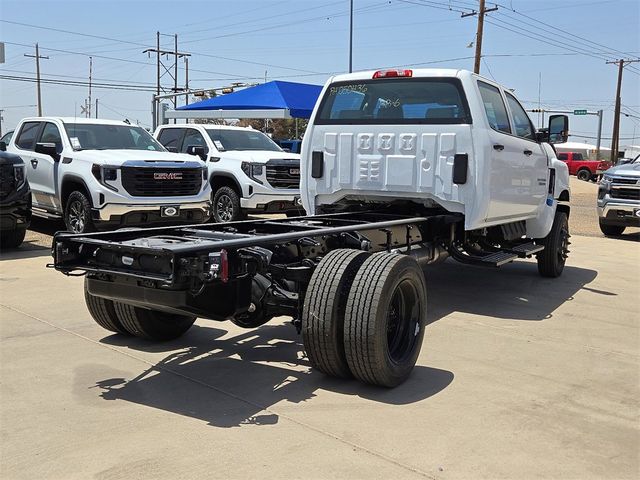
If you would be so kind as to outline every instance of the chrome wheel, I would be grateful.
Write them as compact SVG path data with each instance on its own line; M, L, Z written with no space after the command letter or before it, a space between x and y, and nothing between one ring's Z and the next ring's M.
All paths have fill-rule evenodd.
M233 219L234 215L234 208L232 200L227 194L223 194L218 197L216 205L217 213L220 219L224 222L229 222Z
M79 200L75 200L69 205L68 222L68 226L72 232L76 233L80 233L84 232L85 227L86 223L86 213L81 202Z

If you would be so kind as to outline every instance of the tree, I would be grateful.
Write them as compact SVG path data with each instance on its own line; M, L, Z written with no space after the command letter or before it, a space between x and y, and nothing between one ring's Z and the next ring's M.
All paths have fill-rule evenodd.
M276 139L301 139L305 132L308 124L308 119L302 119L241 119L238 123L239 126L250 126L253 128L267 133ZM297 122L297 137L296 134L296 120Z

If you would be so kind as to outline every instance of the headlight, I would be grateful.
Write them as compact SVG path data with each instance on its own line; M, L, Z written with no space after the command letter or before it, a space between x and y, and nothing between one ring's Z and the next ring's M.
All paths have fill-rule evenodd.
M258 179L257 177L263 174L263 165L254 163L246 162L242 162L241 167L242 171L251 179L258 183L263 184L262 180Z
M16 164L13 166L14 170L14 176L16 187L16 188L20 188L25 182L26 174L26 168L25 164Z
M93 175L100 184L113 191L117 192L119 190L114 186L106 183L110 181L112 182L116 180L118 175L118 168L109 166L102 166L98 164L93 164L91 171Z
M604 174L600 182L600 184L604 189L608 190L613 182L613 178L611 176Z

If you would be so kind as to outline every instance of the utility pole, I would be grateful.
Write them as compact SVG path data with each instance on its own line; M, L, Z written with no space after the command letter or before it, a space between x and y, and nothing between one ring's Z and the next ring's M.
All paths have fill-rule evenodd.
M480 68L482 45L484 21L485 14L489 12L498 10L498 6L488 9L485 8L485 0L479 0L479 12L463 13L460 17L465 17L478 15L477 31L476 35L474 69L474 73L479 74Z
M597 111L598 117L598 132L597 136L596 155L596 160L600 159L601 137L602 132L603 110L601 109Z
M98 116L98 107L99 101L96 97L95 104L95 117L97 120Z
M353 0L350 0L350 29L349 50L349 73L352 73L352 59L353 37Z
M49 59L49 56L41 56L39 53L39 47L37 42L35 45L35 55L24 54L25 57L36 58L36 65L37 87L37 100L38 116L42 116L41 88L40 65L39 59Z
M621 90L624 65L629 63L640 62L640 59L621 59L616 61L607 61L606 64L615 64L619 66L618 73L617 88L616 93L614 118L610 160L614 166L617 162L619 144L620 110L621 108Z
M156 48L145 49L143 52L148 54L155 53L157 62L156 91L152 107L152 125L154 130L157 127L160 108L156 104L159 100L161 93L166 93L167 91L178 92L178 60L181 58L191 56L187 53L178 51L178 39L177 34L171 35L162 34L158 31L156 34ZM174 41L173 50L162 49L160 39L161 35L173 37ZM162 78L165 74L173 79L173 84L171 88L166 88L162 86ZM163 63L161 56L173 58L173 63ZM177 96L173 97L174 106L177 106Z
M88 102L87 106L88 104L87 112L86 114L87 118L91 118L92 95L91 89L92 85L92 58L90 55L89 60L90 60L89 71L89 83Z
M4 109L0 109L0 138L2 135L2 123L4 119L2 113L3 115Z
M185 92L189 91L189 66L188 57L185 57ZM185 105L189 105L189 94L185 93Z

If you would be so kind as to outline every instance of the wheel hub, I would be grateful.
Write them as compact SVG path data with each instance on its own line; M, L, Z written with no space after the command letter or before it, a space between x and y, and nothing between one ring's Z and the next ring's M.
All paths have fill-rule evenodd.
M75 200L77 201L73 201L69 207L68 221L70 229L75 233L82 233L84 230L86 221L84 209L80 201Z
M226 222L233 220L233 204L231 198L227 195L224 194L219 196L216 204L216 208L218 215L220 219Z

